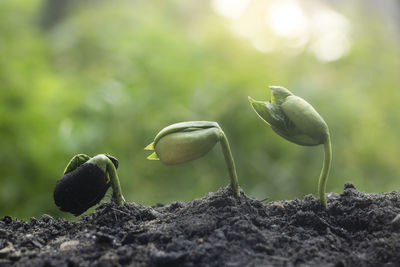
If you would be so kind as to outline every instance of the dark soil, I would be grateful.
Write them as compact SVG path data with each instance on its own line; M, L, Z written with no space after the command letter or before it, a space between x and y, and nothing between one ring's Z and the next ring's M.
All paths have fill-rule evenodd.
M95 213L83 216L76 223L44 215L39 219L32 218L30 222L14 220L7 216L0 220L0 266L178 266L375 266L400 266L400 219L393 220L400 211L400 193L369 194L358 192L352 184L346 184L343 194L329 194L328 199L328 209L324 209L317 198L307 195L304 200L272 202L265 205L259 201L247 197L243 192L240 198L235 198L228 187L187 203L177 202L170 205L150 207L129 203L122 207L118 207L111 203L100 204Z

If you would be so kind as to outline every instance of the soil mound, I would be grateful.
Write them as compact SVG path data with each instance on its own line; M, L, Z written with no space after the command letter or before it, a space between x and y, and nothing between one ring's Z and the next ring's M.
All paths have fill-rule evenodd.
M347 183L342 194L328 194L328 209L324 209L318 199L310 195L301 200L272 202L265 205L259 201L249 198L242 192L240 198L235 198L229 186L208 194L205 197L188 202L176 202L169 205L160 205L149 207L133 203L127 203L120 208L112 203L101 204L94 213L83 216L76 222L56 219L44 214L40 219L31 218L30 223L6 217L0 219L0 266L337 266L400 266L400 217L396 217L400 212L400 192L376 194L360 193L352 184Z

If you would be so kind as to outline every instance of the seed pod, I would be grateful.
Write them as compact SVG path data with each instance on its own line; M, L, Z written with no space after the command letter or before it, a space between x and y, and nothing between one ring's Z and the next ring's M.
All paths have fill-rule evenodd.
M209 128L207 129L197 129L192 131L184 132L180 132L172 133L161 138L155 145L155 151L158 156L163 163L170 165L182 163L197 159L203 156L211 150L219 140L219 130L216 128Z
M153 160L159 160L165 164L170 165L183 163L197 159L205 155L214 147L216 143L220 142L222 147L226 163L227 163L228 169L230 175L232 188L236 196L240 195L236 172L234 162L226 136L222 130L216 122L202 121L192 121L173 124L161 130L156 136L153 142L146 147L145 150L152 150L156 151L147 158Z
M275 86L271 86L271 102L260 101L254 100L249 97L249 101L256 112L264 121L268 123L275 132L289 141L305 146L313 146L323 144L326 142L329 134L328 126L316 110L307 102L303 99L297 96L295 96L288 90L282 87Z

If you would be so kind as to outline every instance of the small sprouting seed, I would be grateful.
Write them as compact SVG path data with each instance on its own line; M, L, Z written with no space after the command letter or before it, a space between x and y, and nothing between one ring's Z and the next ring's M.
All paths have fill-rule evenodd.
M86 162L74 170L65 174L62 178L57 181L54 191L54 198L55 204L59 207L61 211L68 212L78 216L91 207L99 203L110 186L109 180L105 172L97 166Z
M105 154L100 154L90 158L89 156L82 154L78 154L72 158L65 170L63 176L57 181L53 195L55 203L62 211L70 212L76 216L81 214L91 207L99 202L104 196L108 188L112 185L113 191L113 199L117 205L123 205L124 199L122 195L118 177L116 170L118 166L118 161L115 157Z
M240 196L239 188L235 166L227 138L218 123L206 121L193 121L189 122L184 122L173 124L164 128L157 134L152 143L146 146L145 150L149 150L154 151L151 155L147 157L150 160L159 160L165 164L170 165L183 163L197 159L205 155L214 147L216 143L220 142L223 150L225 160L227 164L230 176L232 188L236 196Z
M332 157L330 135L328 127L326 123L320 115L308 102L301 98L292 94L288 89L278 86L270 86L271 92L271 101L258 101L249 97L249 101L253 108L260 118L266 122L277 134L290 141L299 145L308 146L314 146L323 144L325 153L323 166L318 183L318 189L320 198L324 206L327 206L326 202L325 191L327 180L329 173Z

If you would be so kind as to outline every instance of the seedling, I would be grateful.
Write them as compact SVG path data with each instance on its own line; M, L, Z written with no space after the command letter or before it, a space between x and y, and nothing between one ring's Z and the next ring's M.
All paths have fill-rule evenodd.
M54 191L54 198L55 204L59 207L61 211L69 212L77 216L81 214L91 207L100 202L111 185L113 191L113 200L117 205L121 206L124 202L116 169L118 168L118 161L115 157L105 154L100 154L93 157L83 154L76 154L71 160L65 169L62 177L57 182Z
M220 127L217 122L201 121L192 121L173 124L161 130L156 136L153 142L146 147L145 150L155 150L147 159L152 160L159 160L165 164L169 165L173 165L186 162L197 159L205 155L214 147L216 143L220 142L230 177L232 190L236 196L240 196L238 181L234 162L228 141L226 136Z
M320 199L324 206L327 207L326 197L325 196L326 186L330 168L332 156L330 136L328 127L324 120L312 106L302 98L294 95L288 90L282 87L276 86L270 86L271 92L271 101L267 102L263 101L257 101L249 97L249 100L253 108L260 118L264 120L277 134L290 141L299 145L308 146L324 145L324 157L323 166L320 175L318 185L318 190Z

